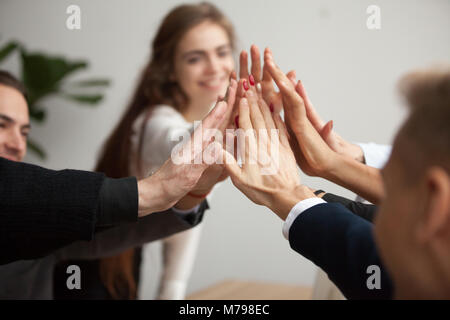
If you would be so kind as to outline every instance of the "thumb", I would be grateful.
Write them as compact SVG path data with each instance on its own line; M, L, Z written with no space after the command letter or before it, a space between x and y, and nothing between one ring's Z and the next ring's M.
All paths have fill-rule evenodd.
M241 169L237 163L236 159L227 151L225 149L221 149L224 156L224 164L226 172L228 173L232 180L235 185L240 179L242 170Z
M323 140L327 142L329 139L333 129L333 122L332 120L328 122L327 122L323 128L322 129L320 133L321 136Z

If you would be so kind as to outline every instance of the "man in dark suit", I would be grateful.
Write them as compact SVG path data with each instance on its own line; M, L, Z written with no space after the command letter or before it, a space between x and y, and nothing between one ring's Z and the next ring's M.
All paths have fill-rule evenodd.
M55 262L62 259L91 259L112 255L122 251L190 228L201 222L204 212L208 207L206 201L196 208L182 212L169 209L188 192L195 189L197 182L208 165L204 163L193 165L189 163L174 164L170 159L152 176L137 182L135 177L120 179L108 179L103 174L71 170L54 171L20 162L26 154L26 141L30 127L25 92L21 84L9 73L0 71L0 245L2 252L0 259L0 299L52 299L52 275ZM233 92L230 88L227 102L223 101L203 120L201 130L211 129L226 125L225 121L231 112ZM208 135L201 131L203 140L199 150L205 155L204 151L209 145ZM189 148L185 152L193 156Z
M20 259L28 259L41 257L76 240L92 240L96 231L134 221L155 212L165 211L173 206L189 191L195 191L196 185L208 165L204 162L197 164L186 162L176 164L170 159L153 175L137 182L134 177L122 179L108 179L103 174L71 170L54 171L27 164L19 163L25 157L27 138L30 127L25 91L19 81L6 72L0 70L0 246L3 248L0 263L5 263ZM224 129L228 122L234 102L234 94L236 86L235 82L230 88L227 100L218 102L216 106L207 116L196 130L203 139L184 145L183 152L193 159L200 151L204 157L215 150L210 148L210 129Z

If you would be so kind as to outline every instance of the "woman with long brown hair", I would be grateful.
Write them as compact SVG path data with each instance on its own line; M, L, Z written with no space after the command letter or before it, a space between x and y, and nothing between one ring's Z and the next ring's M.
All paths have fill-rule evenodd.
M208 3L180 5L173 9L163 20L152 43L151 57L143 71L135 92L123 116L105 144L95 170L114 178L129 176L143 177L158 169L171 154L172 148L178 143L179 136L188 130L193 130L195 120L201 120L209 111L219 97L224 95L229 84L230 73L234 68L233 52L235 47L235 38L232 24L216 7ZM184 299L187 281L194 261L200 234L200 225L163 240L163 269L158 296L159 299ZM139 250L131 249L117 256L101 259L99 263L100 278L112 298L119 299L135 298L137 294L137 280L139 272ZM174 207L182 212L196 211L217 182L223 180L225 176L221 166L215 165L205 172L195 189L190 192Z

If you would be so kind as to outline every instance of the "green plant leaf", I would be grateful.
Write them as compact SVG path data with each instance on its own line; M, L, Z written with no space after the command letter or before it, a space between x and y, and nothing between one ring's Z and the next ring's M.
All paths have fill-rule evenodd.
M70 61L62 57L55 57L49 56L39 53L29 53L23 48L21 48L22 70L22 80L27 89L30 105L34 105L38 100L49 94L56 93L58 92L62 80L70 74L77 70L86 68L89 65L84 61Z
M42 147L37 143L31 139L29 139L28 138L27 143L28 150L35 154L38 157L42 160L45 160L47 156L46 153Z
M12 41L8 43L0 49L0 61L1 61L11 54L13 51L19 47L19 45L17 42L13 41Z
M78 94L63 94L63 97L67 98L67 99L75 101L83 104L87 104L94 105L98 103L102 100L104 96L101 94L86 95Z
M111 81L107 79L90 79L86 80L83 80L75 82L70 82L72 83L66 84L68 85L76 87L97 87L101 86L105 87L110 85Z

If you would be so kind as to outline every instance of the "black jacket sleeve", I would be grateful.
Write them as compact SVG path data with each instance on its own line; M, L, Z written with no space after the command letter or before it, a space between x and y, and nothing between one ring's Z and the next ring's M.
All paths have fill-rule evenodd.
M137 220L138 202L137 183L135 178L113 179L105 178L103 174L74 170L67 170L57 171L45 169L34 165L15 162L0 158L0 247L2 251L0 258L0 265L18 260L40 258L75 241L82 240L92 240L95 232L102 228L116 226L123 223Z
M41 257L56 249L76 240L91 240L93 236L100 189L104 178L102 174L72 170L55 171L28 164L15 162L0 158L0 246L2 250L0 258L0 263L4 264L19 259L29 259Z
M195 212L184 214L180 214L170 209L163 212L153 213L145 217L141 218L135 223L128 223L96 233L94 240L88 242L84 241L78 241L54 253L59 260L80 259L92 259L112 256L120 253L130 248L135 247L184 231L197 225L202 221L205 212L209 207L206 200L201 203L199 210Z
M355 214L368 221L373 223L378 207L372 204L367 204L360 202L354 201L331 193L327 193L321 198L325 201L331 203L340 203L348 209Z
M324 270L330 278L348 299L392 299L392 283L379 257L373 236L373 225L352 213L340 204L325 203L314 206L301 213L293 223L289 231L289 241L292 248ZM372 265L377 265L381 271L380 277L381 283L381 289L368 289L367 281L371 274L367 272L367 268Z

